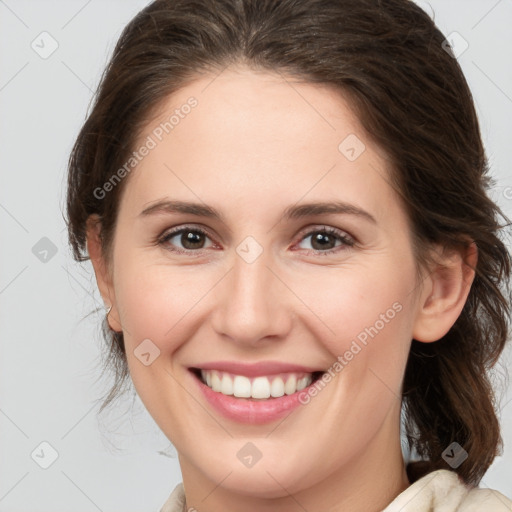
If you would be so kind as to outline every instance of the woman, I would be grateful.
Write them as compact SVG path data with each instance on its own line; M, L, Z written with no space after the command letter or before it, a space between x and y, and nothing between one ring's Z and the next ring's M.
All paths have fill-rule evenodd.
M456 60L432 20L409 0L156 0L139 13L124 30L101 82L93 108L78 137L70 159L68 201L69 237L76 259L91 259L107 310L105 332L117 381L106 403L110 403L128 375L152 417L177 449L183 479L161 511L399 511L512 510L512 502L496 491L475 488L500 449L500 431L487 372L501 354L508 335L510 256L500 237L500 210L487 196L488 168L470 91ZM405 465L400 446L400 418L403 411L408 442L420 461Z

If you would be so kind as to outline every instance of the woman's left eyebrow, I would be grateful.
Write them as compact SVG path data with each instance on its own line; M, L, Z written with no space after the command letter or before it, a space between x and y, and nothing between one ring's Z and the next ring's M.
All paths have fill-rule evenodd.
M326 214L341 214L358 216L374 224L377 224L375 217L365 210L352 204L339 201L332 202L316 202L289 206L284 212L283 217L285 220L296 219L312 216ZM205 204L192 202L169 200L161 200L145 208L139 215L143 217L156 214L167 213L181 213L215 219L225 223L224 217L219 211L212 207Z
M355 205L340 201L335 201L331 202L316 202L290 206L284 212L283 219L298 219L309 216L325 214L341 214L358 216L374 224L377 224L375 217L365 210Z

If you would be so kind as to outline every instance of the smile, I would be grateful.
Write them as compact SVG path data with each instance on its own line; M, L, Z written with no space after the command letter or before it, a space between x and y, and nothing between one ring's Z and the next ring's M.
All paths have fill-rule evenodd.
M238 423L264 424L279 420L304 404L300 400L301 393L306 393L325 372L317 367L310 367L278 361L261 361L257 363L234 361L217 361L198 364L188 368L199 393L205 401L205 406L212 409L212 411Z
M284 373L268 376L249 377L216 370L199 370L199 375L203 383L215 392L228 396L232 396L242 398L250 398L263 400L271 398L278 398L287 395L291 395L307 387L315 380L319 378L322 372L304 373Z

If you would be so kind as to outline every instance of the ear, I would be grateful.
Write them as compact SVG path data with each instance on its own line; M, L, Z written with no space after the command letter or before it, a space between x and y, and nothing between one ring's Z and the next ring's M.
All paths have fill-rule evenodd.
M444 250L437 248L436 262L425 280L423 285L413 330L413 339L422 342L434 342L443 337L451 328L459 316L467 299L474 278L478 255L477 245L472 241L466 248Z
M114 289L110 272L103 253L102 245L100 236L102 227L100 219L98 215L94 214L87 219L86 226L86 241L88 253L93 266L99 291L107 308L112 306L107 318L110 328L115 331L120 332L122 331L117 310Z

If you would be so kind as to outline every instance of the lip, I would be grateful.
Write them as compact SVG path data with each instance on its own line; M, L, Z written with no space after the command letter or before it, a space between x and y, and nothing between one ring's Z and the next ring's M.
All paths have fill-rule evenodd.
M305 373L324 372L325 368L318 368L308 367L296 364L290 364L277 361L263 361L256 363L245 363L237 361L216 361L197 365L191 368L197 369L222 371L233 374L249 377L268 376L283 373Z
M310 387L315 386L316 380L307 387L290 395L283 395L282 397L260 400L230 396L214 391L202 381L198 374L199 373L190 367L189 372L203 396L211 407L218 413L227 418L238 423L242 423L256 425L267 424L278 420L286 416L303 404L299 399L302 393L308 393ZM281 369L286 366L288 372L291 365L281 365L278 367L265 366L265 372L272 368L272 370ZM256 372L263 372L262 368L252 365L249 369ZM301 366L293 366L301 371L311 372L310 370ZM269 373L254 373L250 376L264 375ZM217 369L206 365L201 369ZM227 371L226 364L221 367ZM239 364L235 370L240 371ZM248 370L247 365L243 369ZM234 369L232 365L228 368Z

